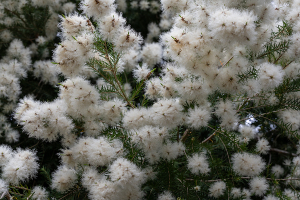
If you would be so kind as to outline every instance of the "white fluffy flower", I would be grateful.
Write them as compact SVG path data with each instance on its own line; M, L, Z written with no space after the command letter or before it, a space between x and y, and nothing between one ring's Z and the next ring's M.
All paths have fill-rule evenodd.
M256 178L251 179L249 184L250 186L250 190L252 194L259 196L263 196L266 192L269 186L269 184L268 184L266 179L264 178L258 177L254 177Z
M142 38L140 34L135 32L131 29L128 27L122 27L119 32L118 37L114 38L114 39L112 42L115 46L114 50L120 53L126 52L132 48L137 48L142 42Z
M178 99L164 99L152 104L154 105L150 108L151 110L151 116L153 124L160 126L165 126L171 128L176 127L180 122L181 124L182 116L181 110L182 112L183 108L180 104Z
M72 157L77 163L84 164L89 164L93 166L102 166L106 165L112 161L112 159L116 158L118 154L118 151L120 154L122 147L122 145L114 147L114 142L118 142L116 141L110 141L106 138L104 137L100 137L97 139L90 137L86 137L88 138L83 138L79 139L75 145L71 148L72 152Z
M188 158L188 167L191 171L192 173L197 174L208 174L210 171L209 164L207 160L207 158L203 153L201 154L195 154L191 157Z
M271 172L273 173L276 178L278 178L284 174L284 170L280 165L276 165L271 168Z
M149 66L149 67L153 68L153 66L161 61L162 57L162 48L160 44L158 43L153 43L149 44L145 44L145 47L144 45L141 53L143 61L147 63Z
M185 148L184 144L181 142L175 142L173 143L169 141L164 145L163 146L161 152L162 154L162 158L164 158L168 160L169 161L175 159L179 156L184 154Z
M113 162L110 166L109 168L110 176L111 180L118 183L123 185L124 184L134 185L136 184L140 185L140 184L144 183L145 179L145 175L143 171L142 171L133 163L123 158L119 158Z
M226 188L226 183L222 181L219 181L214 183L210 186L209 191L209 196L211 196L217 198L223 195Z
M37 186L33 188L32 191L32 198L36 200L47 200L48 198L48 193L45 188L38 186Z
M81 3L81 8L85 14L90 17L95 17L93 18L98 19L108 14L114 10L115 9L114 4L114 0L83 0Z
M8 182L14 184L18 184L25 181L29 180L31 178L35 177L39 167L39 165L37 162L38 159L34 152L33 152L29 150L24 150L18 149L14 154L13 156L2 169L3 174L2 175L3 178Z
M265 139L263 138L259 140L256 144L256 151L262 154L267 154L271 147L270 148L269 142Z
M2 197L3 193L6 193L8 191L9 187L8 183L1 179L0 180L0 194Z
M4 166L8 163L11 158L12 160L13 155L13 151L12 151L11 147L10 147L6 145L1 145L0 148L0 167L3 166Z
M235 153L232 158L233 164L233 170L238 174L244 176L256 176L260 174L265 168L266 163L264 162L260 156L252 154L246 153Z
M159 195L157 200L175 200L176 199L172 194L172 193L168 191L164 191L163 193Z
M133 71L134 76L137 80L139 82L148 78L151 74L150 72L152 71L149 69L147 64L145 63L144 62L142 66L140 66L138 65Z
M281 200L279 198L272 195L267 195L269 196L265 196L263 200Z
M242 193L241 194L241 189L239 188L232 188L231 193L231 194L233 198L237 198L241 197Z
M187 119L187 123L191 125L192 127L197 129L203 127L207 126L208 124L208 122L211 118L210 113L207 109L203 108L196 107L194 110L190 110L189 113L189 117Z
M60 192L64 192L69 189L74 185L77 178L76 171L73 169L66 166L61 166L53 173L52 178L52 183L51 187L54 189L55 189Z
M259 78L258 80L261 86L264 90L267 90L272 89L276 87L280 84L282 83L284 75L284 71L283 71L281 66L272 64L270 63L264 63L259 66Z
M221 8L210 14L209 22L208 24L213 36L224 41L233 40L240 42L253 44L256 39L256 30L255 32L256 26L255 21L257 20L256 16L251 12L247 11L242 11L235 9L230 9L225 7L221 7Z

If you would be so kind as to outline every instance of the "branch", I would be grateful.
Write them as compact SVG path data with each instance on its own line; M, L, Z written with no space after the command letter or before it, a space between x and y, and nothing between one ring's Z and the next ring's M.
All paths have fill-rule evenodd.
M181 136L181 140L183 143L186 139L188 135L189 129L186 129L182 137Z
M290 155L294 156L295 157L299 155L297 154L291 153L287 151L278 149L276 148L270 148L270 151L276 152L281 154Z
M203 141L200 143L202 144L208 141L215 135L216 135L216 130L215 132Z

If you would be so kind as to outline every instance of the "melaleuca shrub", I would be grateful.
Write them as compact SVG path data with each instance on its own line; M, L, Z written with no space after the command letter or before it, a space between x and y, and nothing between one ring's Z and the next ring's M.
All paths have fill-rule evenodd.
M182 0L142 1L84 0L78 4L79 10L70 13L75 7L69 2L32 1L17 5L34 6L53 12L65 9L66 14L59 16L59 32L60 42L52 45L53 62L49 59L47 46L57 34L47 31L35 36L34 43L24 43L21 38L9 34L9 27L13 24L12 19L3 18L4 30L0 35L8 47L1 61L3 70L0 89L3 100L1 122L6 145L0 145L0 164L1 168L0 191L3 196L11 197L15 195L36 199L77 197L83 199L160 199L299 199L300 176L299 119L299 12L300 4L299 0L289 1L203 1ZM19 81L35 77L55 91L51 98L44 99L24 90ZM8 0L2 6L8 16L26 11ZM158 17L149 19L142 25L138 24L141 14ZM45 157L48 150L46 146L52 146L52 163ZM35 143L17 144L23 138ZM22 15L15 15L22 21ZM25 188L21 184L29 184ZM42 59L36 60L39 55Z

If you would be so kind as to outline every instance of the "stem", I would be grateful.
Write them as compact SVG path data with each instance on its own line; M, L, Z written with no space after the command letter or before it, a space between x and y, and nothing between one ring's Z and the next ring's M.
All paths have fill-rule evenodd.
M16 186L9 186L11 187L24 190L31 191L30 189L22 187Z
M294 156L295 157L299 155L297 154L291 153L287 151L275 148L270 148L270 151L276 152L281 154L290 155Z
M181 136L181 140L183 143L186 139L188 135L189 129L186 129L182 137Z
M119 58L119 54L118 53L118 58L115 63L112 63L112 62L109 57L109 54L107 48L107 44L105 41L105 54L106 58L109 62L109 63L111 66L112 72L114 76L116 82L122 94L119 96L122 96L127 102L130 107L134 108L136 107L132 104L131 103L128 99L124 91L123 90L118 78L117 79L116 72L116 66L118 62ZM119 94L121 93L119 92L118 92Z
M216 130L215 132L203 141L200 143L202 144L208 141L215 135L216 135Z

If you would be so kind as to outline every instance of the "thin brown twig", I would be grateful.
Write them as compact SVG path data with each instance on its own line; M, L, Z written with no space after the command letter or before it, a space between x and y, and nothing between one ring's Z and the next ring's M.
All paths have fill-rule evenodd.
M216 131L207 138L203 141L200 143L202 144L208 141L215 135L216 135Z
M182 137L181 136L181 140L183 143L186 139L188 135L189 129L186 129Z
M290 155L294 156L295 157L299 155L297 154L291 153L287 151L275 148L270 148L270 151L276 152L281 154Z
M22 187L16 186L9 186L11 187L24 190L30 191L30 189Z

